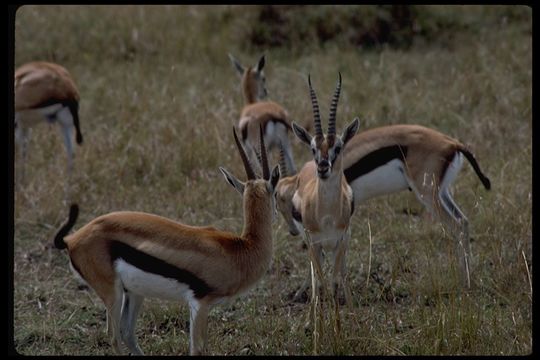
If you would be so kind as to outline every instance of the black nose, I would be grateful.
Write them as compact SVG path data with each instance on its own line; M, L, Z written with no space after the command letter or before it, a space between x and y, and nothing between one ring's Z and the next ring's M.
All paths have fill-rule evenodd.
M327 171L330 165L328 161L329 160L324 159L320 161L317 166L319 171L319 172L323 172Z
M297 236L299 233L299 231L295 229L296 230L290 230L290 235L295 236Z

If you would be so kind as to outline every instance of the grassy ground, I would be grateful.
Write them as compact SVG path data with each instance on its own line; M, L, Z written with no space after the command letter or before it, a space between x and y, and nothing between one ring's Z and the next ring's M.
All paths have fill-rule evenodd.
M351 246L347 264L353 306L340 309L339 323L329 302L321 304L309 325L311 304L290 303L289 296L308 274L309 260L299 238L290 237L281 218L275 225L273 266L253 290L228 306L215 308L210 314L208 347L211 354L301 355L306 354L410 355L522 355L532 352L532 11L524 7L430 7L423 9L449 21L460 19L462 25L442 41L417 41L408 49L384 47L368 49L329 43L300 53L278 48L266 49L269 97L285 106L295 120L305 124L312 116L305 78L311 73L323 114L327 113L338 70L343 74L343 90L338 112L338 132L355 116L360 116L362 129L397 123L415 123L432 127L470 144L480 164L492 183L492 191L485 190L469 165L465 165L454 187L456 200L470 220L473 255L473 287L469 292L460 291L450 237L436 224L406 212L421 213L421 207L409 192L372 200L358 207L353 221ZM231 136L231 125L236 124L242 103L238 78L227 57L229 51L245 63L254 63L261 54L242 42L256 11L256 7L150 6L24 6L16 12L15 65L38 59L57 61L70 69L81 91L80 117L85 143L76 149L75 170L66 193L66 157L58 127L43 124L33 130L27 167L28 180L14 195L14 348L24 355L82 355L113 354L105 332L105 309L94 292L79 288L69 269L66 253L51 248L51 235L68 213L68 197L80 203L81 213L76 229L99 215L118 210L134 210L160 214L192 225L208 225L241 232L241 199L217 171L223 165L239 176L243 173ZM140 346L149 355L188 354L188 309L180 304L150 299L144 303L137 330ZM309 159L309 151L294 139L295 159L298 165Z

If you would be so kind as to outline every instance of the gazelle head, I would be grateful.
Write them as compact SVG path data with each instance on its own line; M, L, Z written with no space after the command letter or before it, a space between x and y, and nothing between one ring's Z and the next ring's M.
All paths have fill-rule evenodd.
M270 174L269 168L266 147L265 148L262 126L260 129L260 150L261 158L262 178L258 178L250 163L243 147L237 136L234 126L233 131L234 139L243 162L247 177L247 182L242 182L224 168L218 167L229 184L235 188L244 198L244 203L246 200L253 200L262 205L265 199L269 199L272 212L272 221L275 220L277 213L275 202L275 190L280 177L279 167L276 165Z
M359 121L357 117L349 124L341 136L336 136L336 113L341 87L341 74L339 74L338 82L336 88L331 104L329 118L328 133L324 134L322 129L318 103L316 95L311 85L310 76L308 80L313 111L314 119L315 136L312 137L304 128L293 122L293 130L296 136L303 142L310 146L314 160L317 166L317 176L321 179L327 179L331 175L333 170L341 171L341 159L340 155L347 142L354 136L358 129L359 125Z
M265 55L263 54L256 65L252 67L244 67L234 56L229 53L228 55L233 65L241 77L242 88L245 99L247 103L253 103L266 98L268 94L266 87L266 79L263 70L265 63Z

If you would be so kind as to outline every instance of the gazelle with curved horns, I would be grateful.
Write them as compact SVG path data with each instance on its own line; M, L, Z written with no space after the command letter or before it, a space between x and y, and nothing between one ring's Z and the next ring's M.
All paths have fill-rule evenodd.
M333 284L334 296L337 296L339 286L344 284L346 272L346 265L345 261L350 235L350 218L354 210L353 196L351 188L348 184L343 173L342 156L342 150L357 131L359 126L359 121L356 117L346 128L341 136L336 135L336 113L341 87L341 74L340 74L330 109L328 131L326 135L322 132L321 121L316 94L312 87L310 77L308 79L314 118L315 137L311 136L305 129L293 122L293 130L295 134L301 141L310 146L316 166L303 186L297 189L293 197L293 206L298 210L294 220L300 228L306 241L310 241L314 255L315 268L320 270L322 262L322 250L333 253ZM307 287L309 283L309 277L295 296L296 300Z
M363 203L369 199L405 190L413 191L420 203L424 205L432 216L436 217L452 232L455 239L455 253L458 260L461 279L464 286L469 287L471 282L470 267L471 252L469 239L468 220L456 204L450 192L450 188L457 176L465 156L487 191L491 188L490 180L482 172L471 150L459 141L433 129L417 125L401 124L374 128L363 131L353 137L344 151L343 160L344 174L353 191L356 204ZM285 162L280 162L281 178L276 191L278 209L288 225L290 234L294 236L298 235L299 229L293 218L299 212L293 205L293 193L304 186L316 165L313 161L308 161L296 175L288 176Z
M256 165L256 146L259 126L263 128L268 151L278 148L279 144L284 148L284 152L285 160L290 171L294 173L296 171L290 143L288 136L291 126L288 112L280 105L273 101L265 100L267 96L268 92L266 88L266 78L263 70L265 63L265 55L262 55L256 66L250 67L244 67L234 56L228 53L231 62L241 78L241 83L244 100L244 106L241 112L240 118L238 126L241 133L242 141L245 147L250 160Z
M145 297L187 301L190 309L190 355L202 354L206 348L207 330L207 316L212 306L244 293L264 275L271 261L273 246L271 225L275 210L274 193L280 174L277 165L270 174L264 142L261 131L261 146L263 178L257 178L233 128L233 134L245 168L248 180L244 183L224 169L219 167L227 181L243 196L244 226L241 236L212 228L190 226L153 214L123 211L110 213L97 218L70 235L66 236L75 223L78 213L78 205L72 205L68 221L58 230L54 242L56 248L68 250L72 269L94 289L107 308L108 330L112 331L112 341L116 352L121 353L123 342L132 354L144 354L137 344L135 329L138 312Z
M75 131L77 144L82 144L83 138L81 133L78 113L80 97L79 92L71 75L64 67L54 63L40 61L27 63L15 70L15 135L21 154L22 161L20 173L20 182L24 177L24 169L27 153L27 146L30 128L39 123L47 122L51 123L58 122L61 128L67 155L68 172L71 173L73 165L73 147L71 138L74 127Z

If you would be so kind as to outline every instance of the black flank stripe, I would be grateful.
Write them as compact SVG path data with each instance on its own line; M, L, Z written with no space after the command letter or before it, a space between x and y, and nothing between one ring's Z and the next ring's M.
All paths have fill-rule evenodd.
M292 212L293 219L301 223L302 223L302 217L300 212L299 212L293 205Z
M199 278L189 271L176 267L164 261L140 251L128 245L118 241L112 241L111 246L111 256L113 261L120 258L141 270L175 280L180 283L187 284L194 293L195 297L199 299L204 297L213 290L206 282Z
M242 141L244 141L244 143L247 137L247 132L248 128L247 124L241 129L241 133Z
M407 154L407 146L393 145L376 150L364 156L351 166L344 170L344 172L347 182L350 183L356 179L395 159L403 161Z

